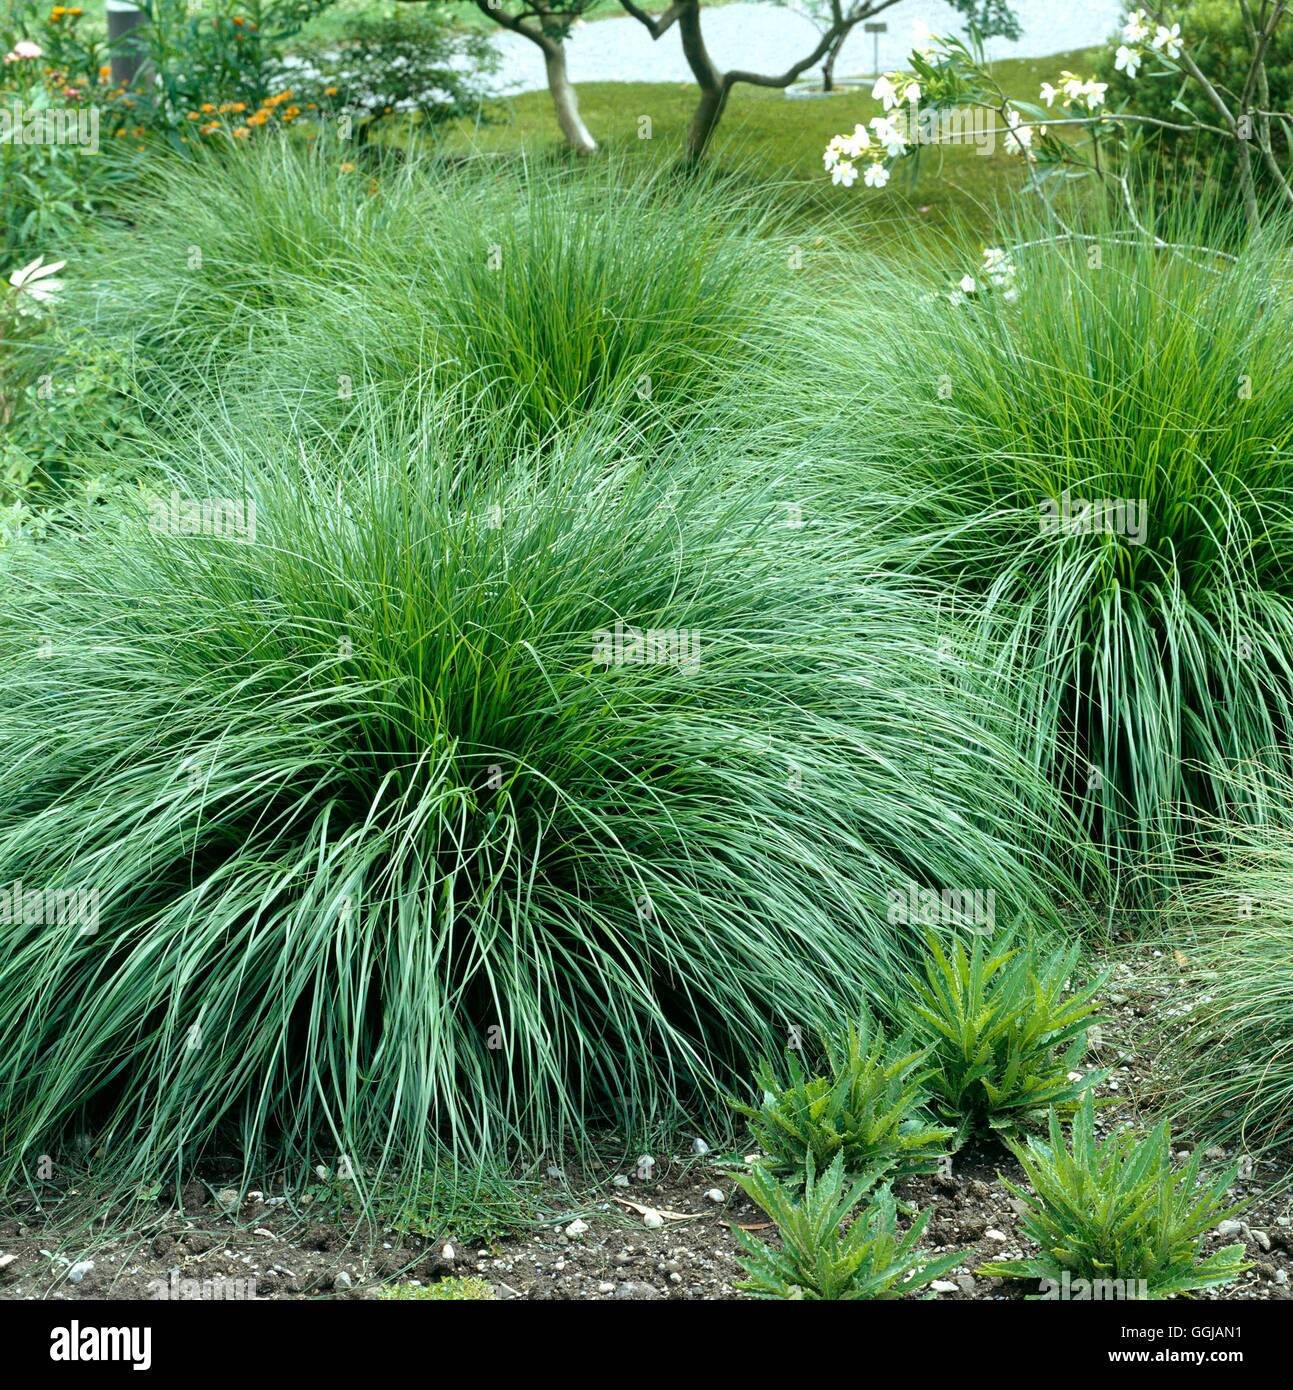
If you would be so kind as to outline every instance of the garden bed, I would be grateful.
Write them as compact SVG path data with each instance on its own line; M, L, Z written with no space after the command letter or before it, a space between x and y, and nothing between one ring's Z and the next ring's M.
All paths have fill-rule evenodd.
M228 1175L215 1168L186 1186L184 1213L160 1213L143 1228L94 1239L72 1236L55 1219L15 1213L0 1221L0 1253L19 1257L0 1271L0 1298L80 1299L238 1296L239 1281L253 1280L256 1299L366 1299L410 1285L432 1286L448 1278L479 1277L499 1299L702 1300L740 1297L735 1225L767 1233L767 1218L733 1186L727 1156L693 1156L685 1135L672 1154L659 1154L652 1179L643 1182L630 1163L600 1177L581 1171L574 1158L543 1169L525 1184L525 1204L536 1216L533 1229L487 1240L465 1239L452 1227L422 1236L368 1227L321 1212L308 1192L304 1204L249 1190L237 1200ZM932 1216L923 1247L932 1252L972 1252L934 1291L939 1300L1018 1300L1029 1294L1030 1284L974 1274L980 1263L1024 1254L1015 1202L999 1179L1023 1176L1009 1154L977 1150L956 1156L951 1173L908 1179L898 1194ZM1143 946L1118 953L1104 1004L1109 1017L1093 1060L1114 1070L1099 1092L1110 1101L1109 1121L1140 1114L1157 1081L1149 1027L1184 996L1179 968L1159 947ZM1242 1238L1252 1268L1230 1284L1196 1296L1224 1300L1293 1300L1293 1192L1288 1189L1288 1156L1260 1160L1232 1194L1247 1205L1239 1233L1211 1238L1208 1249ZM623 1201L686 1217L650 1231ZM1217 1167L1240 1156L1231 1150L1213 1149L1206 1162ZM95 1267L72 1284L67 1269L92 1258ZM564 1232L578 1219L589 1229L573 1237ZM1181 1158L1194 1144L1182 1139L1172 1145ZM720 1204L705 1196L716 1189L724 1195Z

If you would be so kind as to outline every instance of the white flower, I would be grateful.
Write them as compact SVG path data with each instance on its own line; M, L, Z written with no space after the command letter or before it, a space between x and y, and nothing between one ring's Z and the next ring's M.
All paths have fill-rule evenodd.
M832 172L832 182L835 186L841 184L846 188L851 186L856 181L857 175L856 167L850 160L840 160L835 166Z
M1125 71L1130 79L1135 79L1138 68L1142 60L1142 53L1137 49L1122 45L1116 50L1115 65L1116 70Z
M953 291L948 294L948 301L953 307L957 307L964 302L965 296L959 291Z
M901 132L893 118L878 116L871 119L871 125L878 143L885 148L887 156L895 159L903 154L907 146L905 135Z
M1181 52L1180 23L1174 23L1170 29L1160 24L1152 40L1152 46L1157 50L1164 50L1169 58L1176 59Z
M1003 293L1002 297L1005 302L1014 302L1018 297L1018 290L1012 286L1005 289Z
M976 282L972 276L965 274L958 283L961 291L965 294L972 294L976 292L977 288Z
M1088 107L1092 109L1104 103L1108 84L1096 81L1092 79L1084 83L1082 89L1082 95Z
M864 175L864 182L866 186L876 188L883 188L889 180L890 176L889 170L882 164L878 162L873 162L867 168Z
M985 247L983 251L983 273L994 286L1001 289L1008 289L1013 286L1016 269L1007 252L999 247Z
M833 170L842 159L854 160L870 146L870 138L864 126L858 123L851 134L842 134L832 137L823 154L823 162L827 171Z
M918 103L921 96L921 89L919 83L914 80L910 80L906 85L903 92L903 97L906 102L911 103Z
M1010 129L1006 137L1006 151L1012 154L1025 154L1032 158L1030 150L1032 135L1032 126L1020 125L1021 117L1017 110L1010 108L1007 114L1007 122Z
M1049 107L1053 105L1057 90L1053 85L1048 82L1041 83L1040 94L1040 98Z
M897 90L889 75L881 75L874 84L871 95L873 99L882 101L885 112L891 110L898 102Z
M1061 82L1061 89L1068 101L1076 100L1083 95L1085 83L1075 74L1066 70L1060 74Z
M1148 19L1142 8L1128 13L1122 30L1123 36L1128 44L1137 44L1142 42L1148 37L1150 32Z
M851 135L841 138L843 151L851 158L858 158L870 145L870 138L866 129L862 124L857 123Z
M28 296L38 304L51 304L63 286L62 280L49 278L65 267L66 261L60 261L44 264L44 256L38 256L34 261L10 274L9 284L20 296ZM31 308L24 308L21 299L19 305L21 312L31 312Z

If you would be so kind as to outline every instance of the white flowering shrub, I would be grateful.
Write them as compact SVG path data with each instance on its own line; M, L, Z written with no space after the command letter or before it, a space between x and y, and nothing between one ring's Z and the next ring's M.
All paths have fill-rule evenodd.
M1228 143L1237 151L1244 206L1251 226L1260 219L1253 172L1260 165L1287 206L1293 209L1293 190L1272 140L1279 126L1293 116L1264 109L1263 94L1270 89L1265 64L1271 37L1288 12L1280 5L1266 7L1251 27L1251 56L1241 90L1213 84L1193 57L1180 23L1153 7L1132 9L1124 15L1113 60L1114 71L1133 81L1143 77L1197 86L1211 108L1211 119L1202 118L1178 101L1172 105L1173 120L1130 110L1130 101L1110 110L1109 83L1066 70L1041 84L1035 104L1010 97L1000 86L985 58L981 39L972 26L968 41L933 34L918 22L907 71L881 74L871 93L883 106L883 114L832 138L823 159L834 183L849 187L857 181L861 167L864 186L882 189L889 181L895 164L927 144L972 142L989 150L999 143L1007 153L1020 157L1028 169L1028 188L1038 192L1051 179L1093 175L1116 184L1132 212L1127 168L1153 130L1206 134Z

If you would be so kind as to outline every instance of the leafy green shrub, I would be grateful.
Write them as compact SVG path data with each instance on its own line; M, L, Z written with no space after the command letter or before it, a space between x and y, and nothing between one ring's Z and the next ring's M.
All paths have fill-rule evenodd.
M447 1278L428 1285L405 1283L383 1287L376 1292L376 1299L390 1301L492 1301L495 1296L489 1283L483 1279L469 1276Z
M1008 1134L1052 1107L1069 1108L1104 1075L1093 1071L1074 1083L1068 1077L1085 1053L1087 1029L1098 1021L1094 997L1105 981L1102 977L1080 989L1068 989L1079 956L1076 946L1046 956L1030 947L1014 947L1008 938L992 947L977 935L969 952L959 940L947 950L930 934L924 964L924 979L913 979L916 1034L929 1045L928 1085L935 1109L956 1124L958 1145L969 1138Z
M443 122L482 112L485 96L481 75L498 67L498 54L485 33L461 28L450 16L429 10L419 13L376 18L355 17L349 22L342 45L330 40L316 41L295 54L306 63L284 75L282 81L293 89L295 101L337 118L350 117L356 143L365 145L381 122L416 113L422 132Z
M615 436L584 430L542 460L429 402L414 418L376 411L363 434L325 458L268 419L250 436L215 414L148 515L125 514L92 536L43 543L0 589L0 883L36 893L0 957L0 1113L9 1170L82 1125L135 1174L190 1163L217 1134L253 1160L266 1148L351 1155L406 1156L413 1171L442 1136L462 1158L518 1140L548 1148L596 1123L643 1131L680 1113L726 1115L721 1099L796 1026L818 1032L858 1005L894 996L915 941L882 917L886 891L914 857L939 881L984 883L1020 912L1047 913L1031 826L1049 820L1045 788L1023 780L985 675L938 658L939 619L906 589L885 587L867 554L823 531L785 542L778 497L752 473L738 490L697 442L635 456ZM41 889L85 895L46 922Z
M87 36L82 7L65 7L57 16L44 4L8 3L0 17L0 179L0 263L26 261L41 253L48 258L65 258L80 246L94 217L103 214L128 178L137 153L134 140L115 141L110 134L117 125L99 65L107 61L102 42Z
M1200 1249L1207 1234L1238 1209L1225 1202L1225 1194L1237 1175L1234 1167L1204 1183L1199 1177L1201 1153L1197 1149L1183 1168L1173 1167L1169 1129L1166 1121L1141 1138L1128 1128L1116 1129L1101 1142L1095 1138L1094 1105L1089 1093L1072 1120L1069 1148L1065 1144L1058 1119L1051 1113L1049 1143L1031 1135L1024 1144L1012 1146L1033 1191L1002 1181L1023 1207L1021 1225L1040 1250L1025 1260L990 1263L980 1271L983 1275L1048 1281L1042 1297L1062 1297L1075 1278L1103 1286L1101 1296L1158 1299L1224 1284L1245 1270L1242 1242L1203 1256Z
M1236 103L1246 81L1253 56L1242 7L1231 0L1174 0L1169 23L1179 23L1191 55L1227 103ZM1126 100L1130 112L1174 125L1183 125L1182 105L1199 120L1216 125L1216 113L1199 85L1174 75L1153 76L1160 64L1151 60L1134 80L1115 67L1116 43L1100 50L1098 77L1108 85L1109 104L1120 107ZM1207 135L1197 137L1167 128L1141 126L1140 137L1154 156L1156 170L1167 178L1197 184L1209 176L1225 186L1235 177L1236 157L1231 142ZM1269 92L1259 105L1274 112L1293 110L1293 26L1286 16L1276 27L1264 55ZM1282 122L1273 123L1274 148L1283 164L1288 154L1288 133ZM1259 158L1252 163L1258 185L1270 184L1270 175Z
M1168 907L1166 924L1172 940L1179 942L1187 958L1191 988L1188 1012L1163 1020L1160 1036L1164 1100L1175 1125L1217 1140L1238 1141L1250 1152L1283 1148L1293 1142L1293 878L1293 783L1276 783L1253 823L1236 818L1217 826L1218 853L1197 863Z
M935 1171L954 1131L925 1124L919 1116L926 1098L922 1089L926 1052L908 1050L904 1039L887 1047L883 1032L864 1014L860 1027L850 1024L842 1034L824 1039L826 1075L806 1075L797 1051L787 1050L788 1084L776 1075L767 1059L761 1062L756 1078L764 1093L758 1108L733 1102L735 1109L749 1120L752 1134L766 1156L766 1166L782 1173L802 1174L810 1157L820 1173L841 1154L846 1174L896 1178Z
M818 433L796 429L796 448L818 460L828 515L848 507L873 537L888 536L910 571L938 578L976 613L999 658L1003 691L1022 715L1031 759L1065 792L1129 890L1157 892L1179 843L1193 835L1197 818L1229 800L1227 767L1244 763L1256 778L1293 744L1293 574L1289 566L1293 469L1293 310L1280 229L1241 251L1239 262L1158 248L1115 211L1091 200L1072 215L1078 241L1037 214L1024 214L1003 233L1003 245L1039 243L1017 254L1013 294L983 282L981 248L968 248L944 285L876 264L863 271L871 294L865 334L822 313L771 384L790 420L819 419ZM1150 221L1163 242L1205 243L1218 216L1179 210ZM943 292L963 271L978 277L973 294ZM898 387L891 365L914 362ZM1129 871L1148 865L1155 871L1127 884Z
M856 1211L872 1183L865 1179L851 1182L845 1177L843 1153L838 1153L827 1170L819 1176L810 1156L802 1184L782 1182L760 1165L735 1179L776 1225L781 1241L779 1250L743 1230L735 1231L742 1248L745 1280L736 1286L762 1299L827 1300L893 1299L918 1290L962 1262L964 1251L932 1258L921 1255L917 1248L929 1219L929 1213L918 1215L906 1232L899 1232L896 1205L890 1188L882 1186L860 1211Z

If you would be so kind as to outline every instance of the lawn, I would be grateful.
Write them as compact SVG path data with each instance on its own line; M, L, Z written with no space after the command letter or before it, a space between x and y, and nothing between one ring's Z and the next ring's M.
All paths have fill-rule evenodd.
M831 137L881 112L880 104L856 92L816 98L792 98L779 91L738 84L732 94L711 154L718 163L738 167L754 181L767 181L769 199L778 201L794 224L826 221L840 233L881 249L891 237L905 244L926 229L935 236L957 228L985 236L1024 175L1020 162L1000 149L986 155L966 146L927 149L913 169L902 173L880 194L832 186L822 167L822 152ZM581 115L605 149L635 159L669 162L677 159L694 106L696 89L688 84L591 83L578 86ZM563 154L547 92L536 90L502 101L483 123L461 122L444 137L444 148L451 153ZM1089 73L1094 51L1079 50L1036 60L1002 60L994 69L1007 92L1026 100L1036 100L1039 85L1063 68Z

